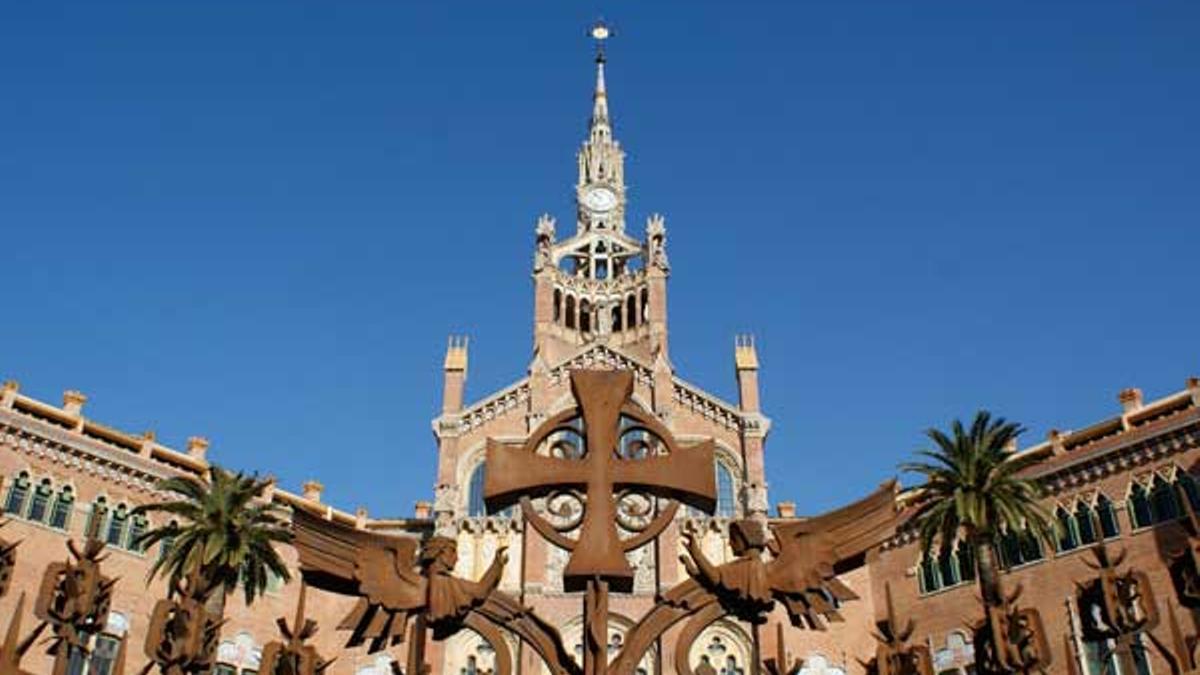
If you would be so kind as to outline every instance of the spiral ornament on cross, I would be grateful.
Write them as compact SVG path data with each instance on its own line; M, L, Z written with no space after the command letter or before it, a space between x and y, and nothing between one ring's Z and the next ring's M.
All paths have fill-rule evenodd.
M549 541L571 553L564 571L564 588L569 591L583 590L588 580L601 579L617 592L631 592L634 574L624 554L654 540L671 521L681 502L711 513L715 505L715 483L711 440L681 449L667 429L655 417L632 402L633 374L627 371L578 371L571 372L571 387L578 405L548 418L522 446L506 445L491 439L487 450L484 498L489 510L499 510L519 502L529 523ZM547 497L546 513L539 513L531 499ZM578 537L567 536L578 529Z

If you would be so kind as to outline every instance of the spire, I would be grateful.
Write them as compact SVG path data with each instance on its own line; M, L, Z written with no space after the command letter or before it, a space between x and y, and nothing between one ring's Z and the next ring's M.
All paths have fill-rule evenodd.
M591 28L591 35L596 41L596 54L595 61L597 70L593 110L591 125L593 132L600 126L609 127L609 116L606 93L605 74L605 67L606 59L604 49L604 41L610 37L612 33L610 28L603 21L599 21Z

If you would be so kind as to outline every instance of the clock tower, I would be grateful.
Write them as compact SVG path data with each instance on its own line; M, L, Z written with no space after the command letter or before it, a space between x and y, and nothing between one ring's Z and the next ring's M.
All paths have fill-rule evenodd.
M586 346L599 343L619 349L646 363L658 361L665 370L671 369L666 359L666 281L669 269L666 260L664 219L656 214L648 217L643 240L626 233L627 198L624 176L624 151L614 135L606 82L604 43L611 33L602 22L591 29L597 43L595 86L587 136L577 154L576 233L563 240L556 239L556 221L547 214L539 218L536 230L537 248L534 267L535 293L535 358L554 363Z

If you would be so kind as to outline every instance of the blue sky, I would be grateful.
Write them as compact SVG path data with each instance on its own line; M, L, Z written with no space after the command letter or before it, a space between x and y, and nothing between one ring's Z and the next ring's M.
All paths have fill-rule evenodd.
M568 224L575 151L585 132L592 72L586 26L601 10L618 29L610 49L609 88L617 135L627 148L633 230L654 210L666 214L673 271L670 290L671 354L682 377L733 400L732 335L751 331L759 338L764 406L775 422L767 451L772 500L794 499L803 513L835 506L871 489L922 443L921 430L986 407L1028 425L1032 443L1052 427L1077 428L1115 413L1119 388L1141 385L1149 399L1180 389L1200 368L1200 317L1196 309L1200 206L1200 4L1191 0L1055 2L632 2L202 1L0 2L0 234L5 262L0 377L19 379L28 394L56 401L66 387L88 392L90 417L182 447L189 434L208 435L219 463L276 474L289 489L316 475L338 506L400 516L432 491L436 451L428 423L439 407L441 362L447 333L472 335L469 399L520 378L530 357L532 232L536 215L547 210Z

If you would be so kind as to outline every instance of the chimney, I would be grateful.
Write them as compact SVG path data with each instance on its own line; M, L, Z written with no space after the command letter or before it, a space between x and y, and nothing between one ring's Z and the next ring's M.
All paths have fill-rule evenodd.
M759 412L760 408L758 378L759 364L754 339L752 335L737 335L735 339L735 365L739 394L739 408L745 412Z
M154 445L156 445L156 432L152 430L147 430L142 435L142 439L139 451L139 454L144 457L151 457Z
M316 503L320 503L324 487L321 483L315 480L309 480L302 484L302 495L304 499Z
M1196 377L1189 377L1186 384L1191 396L1193 406L1200 407L1200 378Z
M368 510L364 507L360 507L356 510L355 519L355 525L356 529L365 529L368 518Z
M76 390L68 390L63 393L63 403L62 408L66 414L77 418L82 416L82 409L87 400L87 396L81 392Z
M8 380L3 383L3 386L0 390L0 407L7 408L11 408L19 391L19 383L15 380Z
M1143 396L1142 391L1138 388L1127 388L1120 391L1118 399L1122 406L1123 410L1123 414L1127 415L1141 409L1143 405Z
M430 501L417 501L414 506L414 518L421 520L427 520L433 517L433 505Z
M187 444L187 455L195 459L202 461L206 461L206 456L210 443L207 438L199 436L193 436L188 439Z
M444 364L443 414L459 412L463 407L466 375L468 364L468 338L464 336L450 336L448 343Z
M1064 438L1066 434L1057 429L1051 429L1048 434L1047 438L1051 445L1053 455L1057 456L1065 453Z
M795 518L796 514L796 504L792 501L785 501L777 503L777 514L779 518L790 519Z

